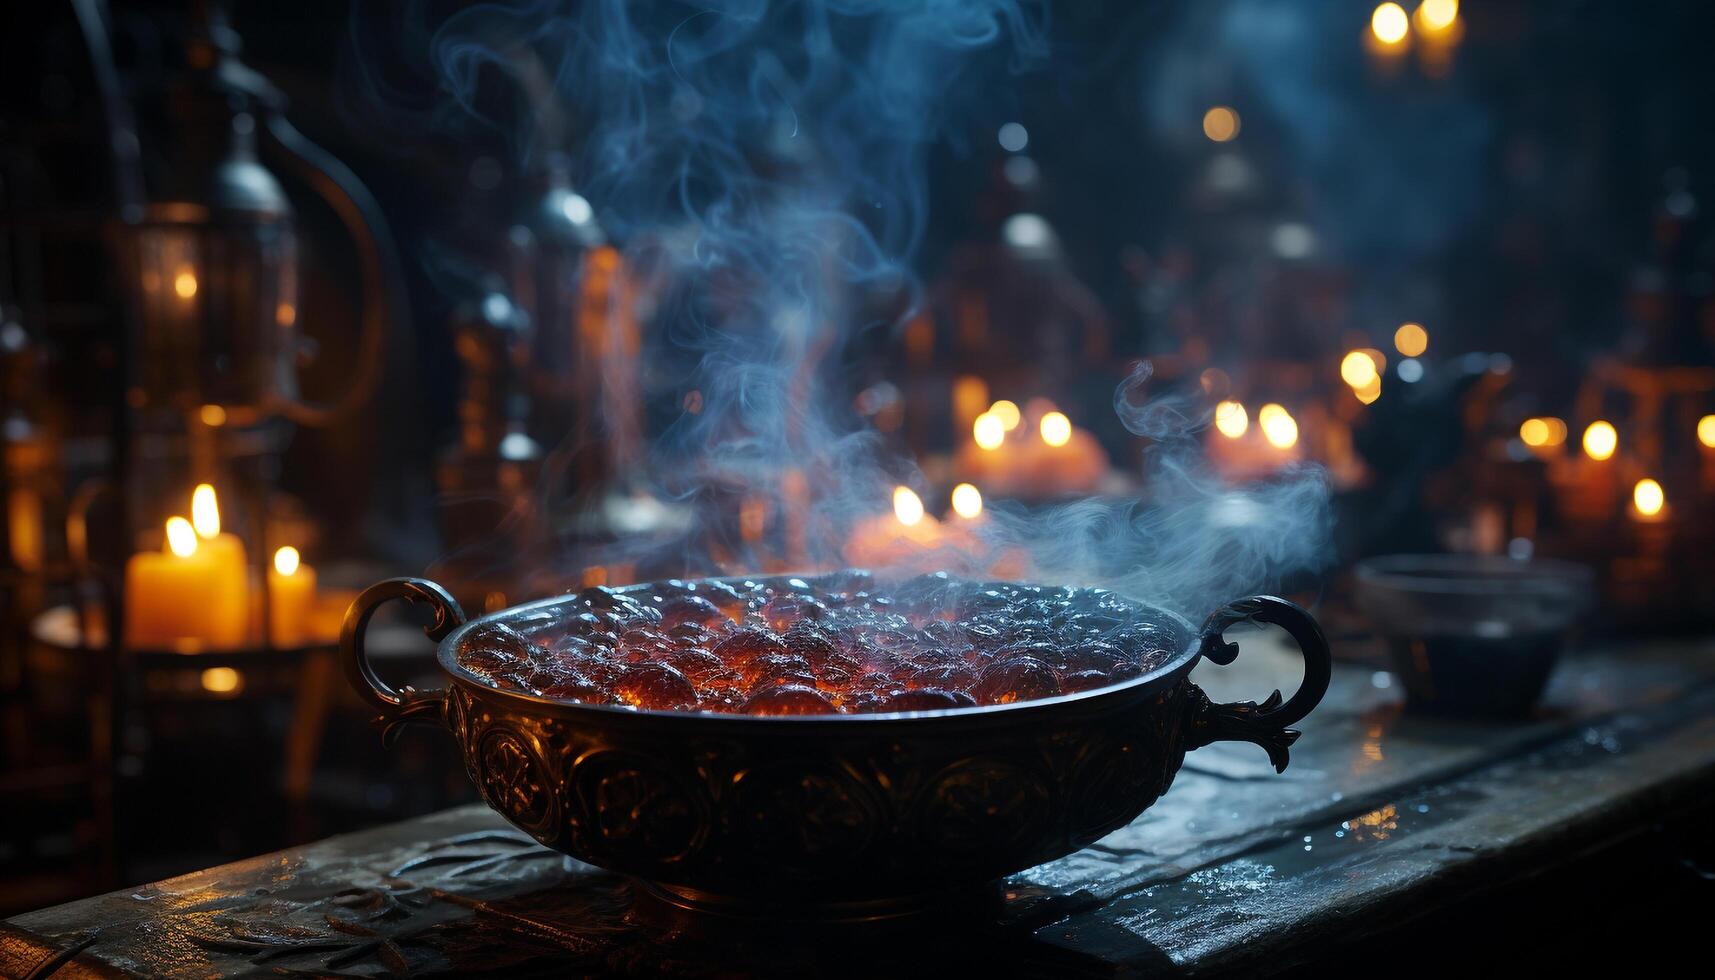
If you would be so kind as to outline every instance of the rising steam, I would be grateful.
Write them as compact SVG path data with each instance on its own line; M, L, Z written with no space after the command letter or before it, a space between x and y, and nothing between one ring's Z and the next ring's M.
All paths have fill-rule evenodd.
M650 469L655 491L693 504L700 518L690 536L685 572L753 571L760 555L727 528L737 498L762 498L775 521L799 521L774 553L811 564L836 564L855 523L887 510L895 484L923 484L910 462L892 457L849 408L853 392L843 370L848 341L865 330L893 328L918 302L911 264L927 222L926 155L946 123L971 110L975 99L1047 54L1045 8L1012 0L735 0L698 6L594 0L478 5L442 22L429 45L449 100L483 123L508 130L521 160L565 152L580 190L655 289L653 371L662 387L696 388L701 408L681 415L655 441ZM1320 564L1328 543L1326 482L1314 470L1295 471L1261 488L1236 491L1207 474L1193 436L1208 422L1209 407L1192 398L1149 391L1146 369L1116 392L1115 404L1130 431L1149 440L1145 501L1087 500L1043 510L994 506L980 536L931 559L970 574L1016 558L1027 577L1103 584L1192 613ZM501 111L483 89L498 79L520 97Z

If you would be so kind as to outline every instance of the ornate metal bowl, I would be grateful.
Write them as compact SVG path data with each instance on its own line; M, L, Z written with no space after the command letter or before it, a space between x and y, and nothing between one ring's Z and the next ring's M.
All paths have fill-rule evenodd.
M382 581L362 594L347 613L340 652L346 673L360 695L379 709L386 732L409 720L439 721L457 738L470 776L489 805L539 841L591 864L633 876L659 896L683 907L811 918L885 918L939 903L1011 873L1073 852L1131 821L1168 789L1187 751L1224 739L1257 743L1281 771L1298 732L1287 728L1318 704L1329 684L1330 647L1310 614L1286 600L1263 595L1232 602L1211 614L1201 629L1164 610L1149 610L1179 639L1178 653L1154 671L1109 687L1036 701L925 712L777 717L645 710L563 702L490 686L459 668L455 654L461 635L481 622L539 620L574 606L570 596L530 603L468 621L446 590L424 579ZM1278 691L1262 703L1215 704L1187 677L1201 656L1228 665L1239 651L1221 632L1242 620L1278 624L1293 636L1306 663L1303 685L1284 703ZM429 605L436 618L424 631L436 641L447 685L436 691L394 690L376 676L364 653L364 630L376 607L394 598Z

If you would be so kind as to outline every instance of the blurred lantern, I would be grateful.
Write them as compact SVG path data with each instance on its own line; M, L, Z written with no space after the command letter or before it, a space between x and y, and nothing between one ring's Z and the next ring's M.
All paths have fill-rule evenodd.
M369 193L343 165L299 134L281 114L285 99L268 81L238 60L240 42L220 7L203 4L184 43L181 74L167 90L167 130L157 142L168 157L129 230L137 291L133 406L142 413L144 429L161 429L164 416L176 416L205 424L252 426L278 416L309 424L324 424L356 408L372 392L379 366L386 323L399 302L390 242ZM298 331L300 269L292 208L277 178L258 158L258 130L266 130L293 170L331 205L354 239L364 276L363 327L350 384L333 406L311 406L300 401L294 368L309 352Z

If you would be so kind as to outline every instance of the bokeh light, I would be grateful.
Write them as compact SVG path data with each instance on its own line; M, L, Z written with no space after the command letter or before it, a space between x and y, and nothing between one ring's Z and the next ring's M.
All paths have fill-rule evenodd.
M1240 127L1240 118L1236 111L1226 106L1214 106L1205 112L1202 123L1203 131L1207 138L1217 143L1230 141L1238 134Z
M1636 483L1633 493L1633 503L1638 513L1647 517L1657 516L1665 507L1665 493L1659 482L1650 478L1643 478Z
M1407 357L1418 357L1426 352L1429 338L1426 329L1417 323L1406 323L1398 327L1394 335L1395 348L1401 354Z
M993 450L999 448L1004 441L1007 429L1002 420L992 413L983 413L973 421L973 437L977 445L984 450Z
M1405 11L1398 3L1386 2L1376 7L1371 17L1371 30L1377 40L1387 45L1397 44L1404 40L1409 30L1409 20Z
M961 483L954 488L951 494L951 504L954 511L961 517L968 519L974 519L982 513L983 507L982 495L976 486L968 483Z
M1021 421L1022 416L1019 408L1013 401L1003 399L995 402L990 406L988 413L999 419L1005 431L1009 432L1017 428Z
M1236 401L1229 400L1218 403L1214 412L1214 423L1217 430L1225 437L1235 439L1244 435L1249 426L1248 412L1243 404Z
M1263 406L1258 413L1258 422L1265 439L1273 446L1279 449L1291 449L1298 441L1298 427L1296 422L1287 410L1279 404L1270 403Z
M1618 442L1617 432L1612 424L1602 419L1589 424L1583 435L1582 444L1585 453L1592 459L1600 461L1609 459L1616 451Z
M925 513L923 504L918 495L908 487L902 485L896 487L893 497L893 506L896 517L902 525L911 526L918 524L923 518Z
M1045 414L1040 421L1039 429L1042 440L1050 446L1057 447L1066 445L1070 440L1072 432L1072 426L1068 417L1062 413L1056 411Z

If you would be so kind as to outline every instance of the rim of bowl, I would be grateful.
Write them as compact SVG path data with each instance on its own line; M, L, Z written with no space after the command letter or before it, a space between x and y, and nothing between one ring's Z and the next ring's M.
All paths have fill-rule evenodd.
M573 592L512 606L467 620L444 638L437 646L437 662L450 676L484 692L559 711L598 712L616 718L674 718L721 724L787 723L792 724L865 724L914 719L945 718L971 719L1001 716L1023 711L1040 710L1077 702L1093 702L1126 692L1138 693L1165 684L1173 674L1188 673L1200 654L1200 633L1188 619L1168 610L1125 596L1126 601L1170 621L1188 637L1182 650L1156 668L1141 675L1102 687L1046 698L1003 704L886 713L866 712L803 715L758 715L745 713L635 708L621 705L595 704L551 698L492 685L462 668L457 662L456 649L463 635L479 624L501 621L527 611L577 601ZM734 582L815 577L811 575L789 574L705 577L688 581ZM624 593L643 590L658 583L647 582L615 587L612 591Z
M1576 595L1588 589L1593 581L1593 570L1585 565L1553 559L1516 559L1494 555L1440 554L1399 554L1365 559L1355 563L1354 572L1359 583L1421 594L1454 595Z

